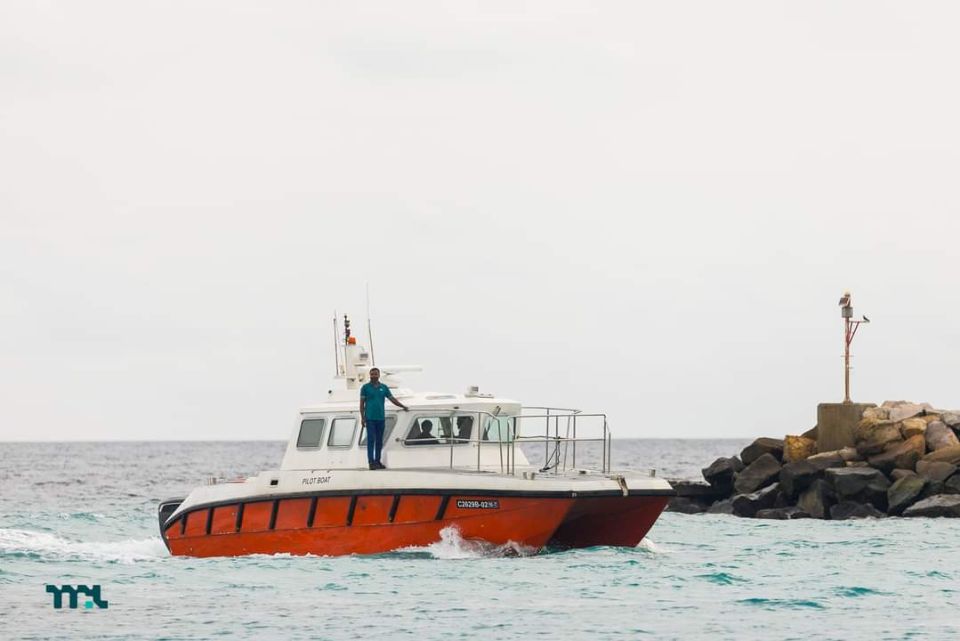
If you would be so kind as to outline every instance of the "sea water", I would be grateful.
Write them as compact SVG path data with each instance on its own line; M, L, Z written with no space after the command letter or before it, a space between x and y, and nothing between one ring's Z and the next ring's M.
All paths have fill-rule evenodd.
M156 506L161 498L183 495L209 477L233 477L277 467L285 446L279 442L126 442L122 443L0 443L0 639L416 639L780 639L855 640L960 638L960 521L937 519L894 519L835 522L749 520L726 516L664 514L638 548L596 548L533 554L515 546L491 546L463 540L451 529L432 545L370 556L294 557L287 555L197 559L169 556L157 532ZM746 442L734 440L616 440L612 460L615 468L657 469L660 476L694 479L713 458L738 452ZM54 608L45 585L99 585L107 607Z

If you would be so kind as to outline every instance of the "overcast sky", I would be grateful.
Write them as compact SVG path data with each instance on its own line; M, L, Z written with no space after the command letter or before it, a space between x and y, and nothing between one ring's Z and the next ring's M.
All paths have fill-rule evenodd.
M816 402L842 399L840 293L852 288L856 310L872 317L855 342L854 399L905 398L960 407L960 109L958 9L953 2L381 2L49 2L4 0L0 16L0 439L286 439L299 406L323 399L333 372L331 320L335 308L364 325L364 284L370 282L378 362L424 365L410 381L418 389L461 391L471 384L531 404L554 404L608 412L616 436L719 437L796 434L814 425Z

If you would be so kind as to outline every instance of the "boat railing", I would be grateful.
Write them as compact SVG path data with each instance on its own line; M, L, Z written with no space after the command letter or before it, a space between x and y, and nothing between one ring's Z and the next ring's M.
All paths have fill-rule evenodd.
M541 412L533 414L522 413L514 415L495 414L484 410L458 411L458 415L477 415L478 430L469 439L450 436L445 439L450 445L450 468L455 467L455 446L459 444L477 443L477 456L476 467L478 471L483 468L481 453L485 448L498 447L501 473L516 474L516 452L518 445L538 446L542 442L544 449L544 461L539 473L559 474L577 468L577 445L600 443L600 466L603 473L610 472L612 436L609 429L606 413L584 413L575 409L540 407L526 407L527 411L534 410ZM496 424L496 438L490 438L490 431Z

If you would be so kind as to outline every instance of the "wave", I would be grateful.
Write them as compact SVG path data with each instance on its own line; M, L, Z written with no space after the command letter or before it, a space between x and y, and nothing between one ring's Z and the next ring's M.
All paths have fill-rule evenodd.
M54 534L25 530L0 528L0 557L27 557L56 560L92 560L127 563L169 556L160 537L114 541L90 541L80 542L67 540Z
M813 600L795 599L757 598L739 599L737 603L754 606L769 610L788 609L817 609L821 610L825 608L818 602Z
M456 559L494 558L516 556L530 556L536 554L536 548L528 547L509 541L505 544L497 545L480 540L472 540L464 539L456 526L447 526L440 531L440 540L425 546L412 546L398 549L396 553L411 553L437 559L449 560Z

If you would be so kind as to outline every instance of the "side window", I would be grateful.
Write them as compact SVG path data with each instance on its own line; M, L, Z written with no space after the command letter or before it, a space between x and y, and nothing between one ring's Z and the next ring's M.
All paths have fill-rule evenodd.
M301 422L297 445L298 448L317 448L321 445L325 423L325 419L306 419Z
M485 419L483 430L481 437L482 441L510 441L513 437L514 430L511 419L506 417Z
M385 419L385 423L383 439L383 443L386 444L397 421L397 417L388 415ZM366 427L361 426L360 440L359 445L366 445L367 441Z
M328 441L328 447L350 447L352 444L356 426L356 418L351 417L349 418L337 418L333 420Z
M441 443L439 436L442 426L441 417L417 417L412 422L404 442L407 445L436 445ZM449 419L445 419L449 425Z

